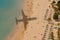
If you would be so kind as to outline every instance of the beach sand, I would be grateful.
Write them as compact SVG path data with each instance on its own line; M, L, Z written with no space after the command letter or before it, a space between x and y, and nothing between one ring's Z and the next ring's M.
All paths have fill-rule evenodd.
M19 24L15 26L14 30L12 31L13 32L8 35L6 40L22 40L22 39L24 36L24 28L23 23L19 23Z
M51 10L49 8L50 5L52 5L50 4L52 2L48 0L25 0L23 4L23 8L22 8L25 14L29 19L30 17L33 18L34 17L38 18L35 20L28 21L27 28L26 30L24 30L24 26L22 22L18 23L18 25L16 25L16 28L13 29L12 34L14 34L14 36L13 37L8 36L7 40L42 40L43 37L44 36L44 32L45 32L46 26L48 25L48 29L47 29L48 30L46 35L46 38L45 39L48 40L49 32L50 31L50 27L52 26L50 24L48 24L48 22L46 20L43 19L45 18L45 14L46 14L47 9L49 9L48 11L48 14L46 15L47 16L47 18L50 16L47 16L47 15L50 15L50 12L49 12ZM54 15L52 14L52 15Z
M45 17L45 14L46 14L47 18L50 17L50 13L52 16L51 17L53 18L53 13L54 12L53 9L48 6L51 6L51 3L53 0L52 1L49 1L49 0L33 0L33 8L32 8L33 14L31 15L31 17L36 17L37 19L35 20L34 21L32 20L32 21L29 21L29 24L27 25L27 29L24 36L24 40L43 40L44 39L44 40L48 40L50 34L49 33L51 29L50 28L51 28L52 24L49 24L47 21L47 20L44 20ZM55 40L58 40L58 38L57 38L57 30L54 30L54 36L55 36ZM46 29L46 26L48 25L48 27L47 27L48 29ZM45 31L46 31L46 35L45 35ZM53 23L54 23L54 20L53 20ZM49 10L47 11L47 9ZM53 27L55 27L53 26ZM47 13L47 14L46 13ZM53 29L52 29L53 30ZM47 31L46 30L47 30ZM45 35L45 36L44 36ZM45 38L44 38L45 37Z
M24 26L23 22L19 22L15 27L11 33L6 37L6 40L23 40L24 36L25 29ZM33 0L26 0L24 1L22 6L24 6L22 8L24 12L25 15L29 18L31 16L32 12L32 4ZM19 16L18 19L22 19L22 16ZM28 2L27 3L27 1L28 1Z
M25 33L24 40L42 40L42 38L44 34L45 29L46 27L45 26L49 23L45 20L44 19L44 18L46 11L49 7L50 4L49 4L48 0L34 0L33 2L34 6L33 4L33 10L32 8L33 12L34 13L30 16L32 17L36 17L37 19L33 21L34 20L30 21L29 22L29 23L27 27L27 29ZM44 26L44 27L43 28L43 26Z

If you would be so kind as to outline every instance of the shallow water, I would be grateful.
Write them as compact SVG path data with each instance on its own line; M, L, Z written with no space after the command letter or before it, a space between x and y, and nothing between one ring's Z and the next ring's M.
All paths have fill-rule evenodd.
M19 15L20 15L21 11L20 13L21 7L21 5L23 0L0 0L0 40L5 40L5 38L9 33L10 32L11 32L15 24L15 17ZM20 4L20 8L19 6Z

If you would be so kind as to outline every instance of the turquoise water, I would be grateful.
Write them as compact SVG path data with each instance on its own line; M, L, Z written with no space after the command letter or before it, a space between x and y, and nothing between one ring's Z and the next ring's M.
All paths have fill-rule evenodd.
M23 0L0 0L0 40L5 40L5 38L12 30L15 24L15 17L19 15L20 14L19 10L20 11L19 9L21 9L21 5L19 8L18 4L19 5L23 4L22 3Z

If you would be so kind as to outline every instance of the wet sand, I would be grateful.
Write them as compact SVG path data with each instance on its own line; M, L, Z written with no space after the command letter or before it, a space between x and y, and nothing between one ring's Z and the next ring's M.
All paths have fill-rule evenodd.
M18 23L20 24L16 25L14 29L7 38L7 40L22 40L24 36L24 28L23 23Z

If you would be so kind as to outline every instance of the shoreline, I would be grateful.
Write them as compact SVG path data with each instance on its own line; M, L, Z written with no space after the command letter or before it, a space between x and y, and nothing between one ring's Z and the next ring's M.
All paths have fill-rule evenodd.
M27 26L28 29L26 30L26 33L24 29L24 25L23 25L23 22L19 22L18 25L16 25L16 27L13 29L12 34L15 33L16 30L16 34L14 35L14 37L11 38L8 38L7 40L36 40L38 38L38 40L42 40L42 38L44 34L43 33L44 33L46 25L48 25L48 31L47 32L49 32L50 30L49 30L51 26L52 25L48 24L48 22L46 20L45 21L43 16L45 15L45 12L47 8L49 9L49 7L48 7L51 4L48 2L48 0L45 0L46 1L42 0L42 1L40 1L38 0L38 1L34 0L34 3L33 0L26 0L25 3L23 3L23 10L24 10L25 15L27 15L27 17L29 18L29 17L37 17L38 20L29 22L29 24ZM49 35L46 35L47 37L46 37L46 40L48 40L48 37ZM35 36L36 39L33 39L33 36ZM50 11L48 15L50 15ZM40 4L37 6L38 3ZM43 34L43 35L40 35L40 34ZM29 1L28 3L27 1ZM35 4L33 5L33 3ZM44 26L43 28L42 26ZM39 13L37 14L37 13ZM48 17L50 17L48 16ZM39 27L39 26L41 26ZM39 31L39 30L41 30ZM38 34L38 33L40 33ZM27 36L29 36L27 37ZM37 38L36 37L37 36ZM43 14L44 13L44 14ZM19 17L20 18L20 17ZM38 27L37 26L38 26ZM55 32L54 32L55 33ZM32 35L33 34L33 35ZM38 35L39 35L39 36Z
M23 40L24 36L24 31L25 33L23 22L19 22L18 24L14 26L15 28L14 27L12 31L6 38L6 40ZM22 4L24 5L22 5L23 7L23 9L25 13L25 16L26 14L28 18L29 17L31 16L32 8L32 4L30 2L30 1L30 0L28 0L28 2L29 1L29 2L28 4L27 1L27 0L26 0L24 2L27 2ZM23 16L19 16L18 18L22 17ZM27 5L29 5L29 9L28 6ZM26 6L27 9L25 9ZM31 2L33 1L31 0ZM25 7L24 8L24 6L25 6ZM29 11L26 11L27 10ZM29 14L28 15L28 13L29 13ZM19 37L19 35L20 35L20 36Z

